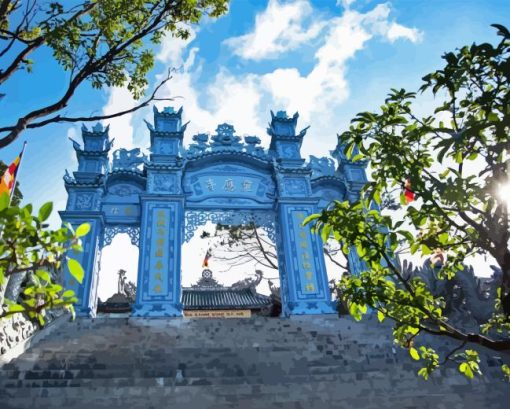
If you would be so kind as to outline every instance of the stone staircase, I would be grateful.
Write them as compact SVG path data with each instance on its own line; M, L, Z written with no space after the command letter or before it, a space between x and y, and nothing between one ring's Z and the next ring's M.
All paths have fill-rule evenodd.
M146 409L157 408L283 408L287 409L360 408L446 409L461 408L506 408L510 399L510 385L502 381L500 362L509 358L485 351L482 364L484 377L471 381L458 374L453 366L442 369L426 382L416 376L420 364L411 360L406 352L392 347L389 328L374 322L356 323L347 318L328 316L309 316L289 319L263 318L215 320L116 318L81 319L63 323L17 358L0 369L0 408L85 408L89 409L142 408ZM452 348L444 343L443 348Z

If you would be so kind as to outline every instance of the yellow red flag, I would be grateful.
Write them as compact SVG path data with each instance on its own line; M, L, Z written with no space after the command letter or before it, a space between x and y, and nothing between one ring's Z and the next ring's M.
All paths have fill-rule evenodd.
M24 154L25 144L22 151L8 167L5 171L0 180L0 195L7 193L10 197L14 189L17 174L23 153Z

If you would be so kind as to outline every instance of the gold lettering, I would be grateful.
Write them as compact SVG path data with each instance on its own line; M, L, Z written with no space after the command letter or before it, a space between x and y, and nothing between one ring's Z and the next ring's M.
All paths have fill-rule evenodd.
M309 271L305 273L306 278L308 279L312 279L313 275L314 274L310 271Z
M302 229L299 233L299 236L302 238L306 238L307 236L306 232L303 230Z
M156 273L154 277L156 279L154 280L162 281L162 278L161 273Z
M158 260L155 266L155 268L159 270L163 269L163 265L161 261L162 260Z
M160 227L164 227L165 225L165 220L163 219L158 219L157 222L157 226Z
M159 238L156 240L156 244L159 246L163 246L164 244L164 240L163 238Z
M161 292L161 287L159 284L154 287L154 292L159 293Z
M157 248L155 254L156 257L163 257L163 249L161 248Z
M166 215L164 210L160 210L157 212L157 216L159 217L163 217L163 219Z
M306 291L310 291L311 292L315 291L315 287L314 287L313 283L307 283L305 287Z
M308 243L306 241L302 241L301 243L300 241L300 247L304 249L308 248Z
M308 262L303 262L302 265L304 269L311 269L312 267L312 265Z

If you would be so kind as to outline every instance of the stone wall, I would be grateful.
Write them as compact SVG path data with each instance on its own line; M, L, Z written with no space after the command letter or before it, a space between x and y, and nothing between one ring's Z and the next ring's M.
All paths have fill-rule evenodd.
M420 364L410 358L408 352L393 346L390 328L371 319L367 322L355 323L351 319L331 316L310 316L287 319L254 317L250 319L169 319L113 318L83 319L62 324L51 334L0 370L0 400L3 408L122 408L294 408L362 408L451 409L506 408L510 397L510 386L504 382L500 367L501 362L510 362L510 356L485 350L481 351L483 377L470 381L459 373L454 365L443 367L426 382L416 375ZM440 349L445 351L454 345L441 344Z

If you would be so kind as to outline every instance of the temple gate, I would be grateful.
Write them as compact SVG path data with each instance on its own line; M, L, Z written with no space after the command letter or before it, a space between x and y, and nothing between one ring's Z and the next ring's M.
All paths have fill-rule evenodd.
M260 146L260 139L255 136L239 138L231 124L219 124L214 135L200 134L193 136L193 143L185 149L183 139L187 124L182 124L182 108L177 111L170 107L159 111L154 107L154 124L147 123L150 134L150 157L144 157L138 148L130 151L121 148L113 153L113 161L109 162L108 155L113 143L106 128L98 124L90 130L82 126L83 146L73 140L78 162L78 171L64 177L68 198L66 209L60 213L63 222L76 226L87 221L91 226L91 232L82 238L84 251L70 255L80 261L85 271L85 277L82 284L77 283L66 270L64 284L78 294L77 315L94 316L97 308L97 287L101 250L118 233L128 233L133 244L140 246L136 301L132 312L134 316L182 316L181 293L181 245L190 239L197 227L209 221L225 224L240 224L252 222L264 229L276 243L281 287L282 315L336 313L329 291L321 238L301 223L308 215L318 212L333 200L355 200L366 181L364 163L348 161L339 145L331 153L338 165L330 158L310 158L308 162L301 156L301 146L308 127L296 133L298 113L289 118L283 110L273 115L267 131L271 138L269 150ZM349 264L352 274L360 270L359 260L353 250L349 256Z

